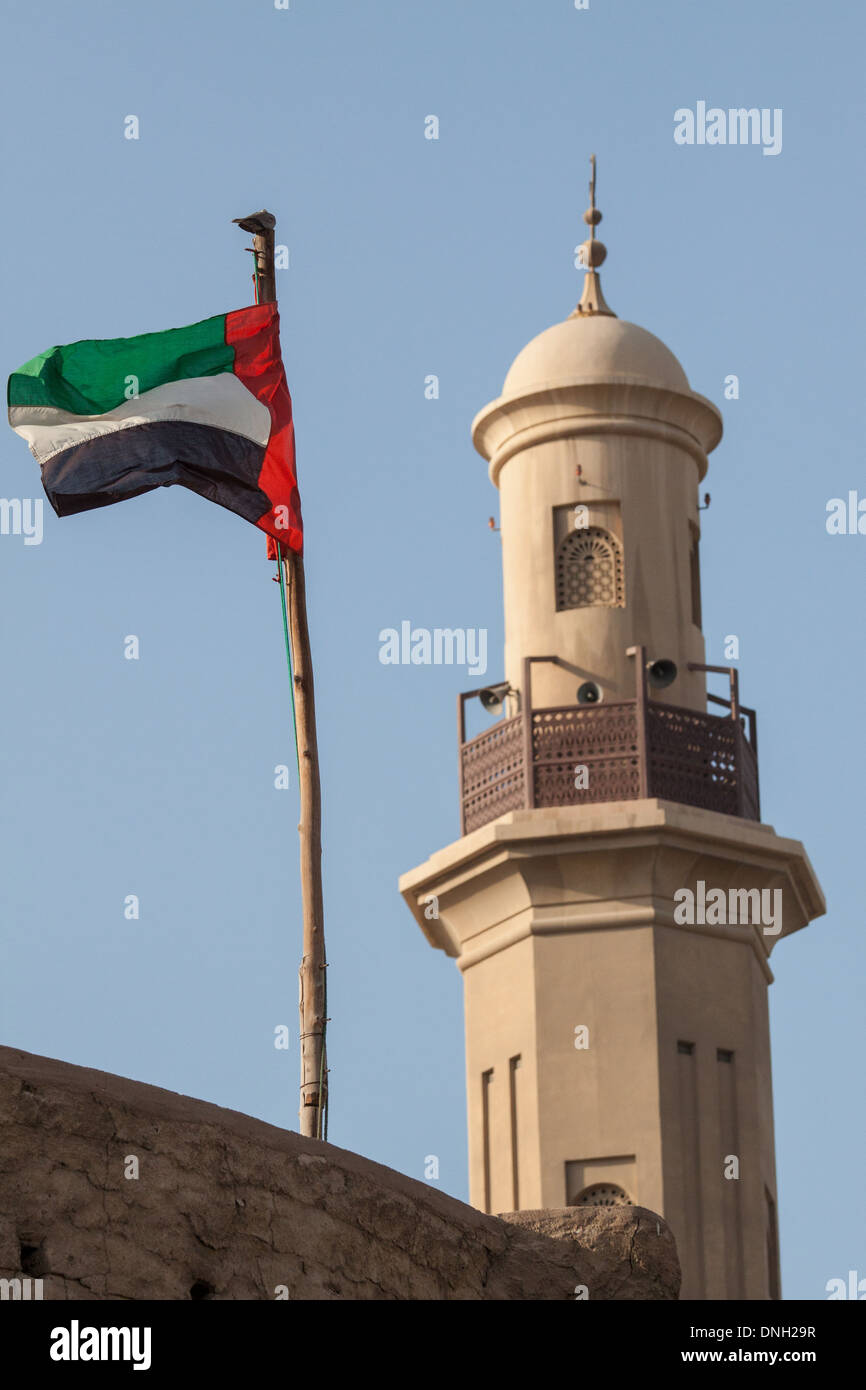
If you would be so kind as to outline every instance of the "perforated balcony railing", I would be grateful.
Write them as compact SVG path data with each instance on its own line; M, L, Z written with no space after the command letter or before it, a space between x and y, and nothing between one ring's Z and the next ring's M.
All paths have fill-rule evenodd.
M735 681L730 702L707 697L730 708L728 716L719 716L649 700L644 681L635 700L537 709L502 720L474 738L464 740L463 703L475 691L459 698L461 831L464 835L513 809L577 805L655 797L757 821L760 817L755 713L737 703ZM749 721L749 737L744 730L745 716Z

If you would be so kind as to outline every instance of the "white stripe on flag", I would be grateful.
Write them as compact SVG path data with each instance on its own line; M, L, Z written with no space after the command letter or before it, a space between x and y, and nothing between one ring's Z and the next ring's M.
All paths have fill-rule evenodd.
M35 458L41 465L58 453L109 433L150 423L175 420L202 424L241 435L263 446L269 441L271 423L270 411L232 373L224 372L216 375L167 383L144 393L103 414L85 416L47 406L14 406L9 409L9 423L28 443Z

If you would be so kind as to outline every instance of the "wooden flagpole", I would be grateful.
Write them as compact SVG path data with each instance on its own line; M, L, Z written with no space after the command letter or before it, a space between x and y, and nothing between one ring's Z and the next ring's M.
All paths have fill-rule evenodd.
M317 742L313 670L307 614L303 555L280 545L281 561L286 581L292 658L300 788L300 863L303 918L303 943L299 998L301 1052L300 1133L308 1137L323 1138L328 1085L325 1039L326 1010L325 953L321 856L321 792ZM256 269L257 303L276 302L273 216L265 211L235 221L252 235Z

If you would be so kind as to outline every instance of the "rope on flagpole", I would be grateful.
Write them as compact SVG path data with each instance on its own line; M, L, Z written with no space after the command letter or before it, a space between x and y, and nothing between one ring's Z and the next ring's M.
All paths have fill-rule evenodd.
M288 612L285 579L285 566L282 557L281 545L277 544L278 553L277 566L280 588L286 655L290 686L291 704L298 776L300 781L299 746L294 691L294 680L288 617Z

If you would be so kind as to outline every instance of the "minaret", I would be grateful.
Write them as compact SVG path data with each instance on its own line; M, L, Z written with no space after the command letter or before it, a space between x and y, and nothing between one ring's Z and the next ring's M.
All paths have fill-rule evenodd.
M460 838L401 879L400 889L431 944L455 957L464 978L471 1202L488 1212L592 1204L638 1203L665 1216L675 1233L683 1270L683 1299L780 1298L768 1002L772 946L825 912L823 895L802 845L760 822L755 713L740 703L737 670L705 665L700 602L698 489L723 430L718 409L693 390L675 356L652 334L615 316L602 295L593 158L583 294L573 314L533 339L514 361L501 393L473 422L473 440L500 492L505 616L505 682L459 696ZM467 740L464 703L477 696L502 718Z

